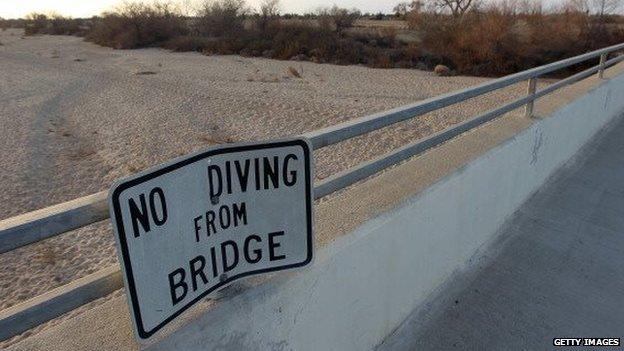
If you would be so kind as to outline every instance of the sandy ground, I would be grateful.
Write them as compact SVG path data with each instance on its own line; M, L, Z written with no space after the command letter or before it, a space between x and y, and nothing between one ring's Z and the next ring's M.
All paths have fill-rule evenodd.
M226 56L205 56L194 53L171 53L158 49L119 51L98 47L74 37L47 36L25 37L17 29L0 32L0 120L0 219L106 189L115 179L206 146L225 142L258 140L298 134L483 82L484 78L464 77L437 77L428 72L398 69L390 70ZM110 225L106 221L0 255L0 310L117 262ZM515 86L496 93L315 152L317 178L322 178L499 105L524 93L524 86ZM294 67L303 78L291 77L287 72L289 66Z

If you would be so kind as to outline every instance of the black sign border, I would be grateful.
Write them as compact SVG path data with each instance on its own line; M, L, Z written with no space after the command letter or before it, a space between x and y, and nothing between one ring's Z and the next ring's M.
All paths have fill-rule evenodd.
M123 259L127 284L126 289L132 301L131 307L136 323L138 336L142 339L148 339L182 313L210 293L231 282L248 276L302 267L312 262L313 254L312 181L310 150L309 144L304 139L293 139L293 140L225 147L206 151L186 158L157 170L117 184L111 194L111 201L115 217L119 245L121 249L121 255ZM119 199L120 193L131 187L199 161L206 158L223 154L283 147L298 146L302 147L305 160L304 165L306 174L305 179L306 202L307 238L307 256L304 261L283 266L268 268L245 272L230 277L204 292L175 312L151 330L145 331L139 307L130 258L128 250Z

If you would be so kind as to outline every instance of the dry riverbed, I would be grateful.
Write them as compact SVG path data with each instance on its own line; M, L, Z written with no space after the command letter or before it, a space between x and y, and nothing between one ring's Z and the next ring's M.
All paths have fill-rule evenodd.
M99 47L75 37L51 36L24 37L19 30L0 31L0 134L0 220L106 189L116 179L170 159L214 144L275 138L295 135L480 83L487 79L470 77L438 77L429 72L399 69L380 69L229 56L206 56L195 53L172 53L159 49L120 51ZM0 255L0 309L6 308L117 262L110 226L107 221ZM317 179L321 179L408 142L440 130L521 95L525 86L515 86L496 93L315 152Z

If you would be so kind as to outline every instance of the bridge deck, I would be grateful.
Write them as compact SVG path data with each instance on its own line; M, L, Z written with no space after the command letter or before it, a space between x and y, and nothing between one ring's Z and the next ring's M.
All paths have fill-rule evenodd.
M463 274L423 310L415 313L392 335L380 346L379 350L524 349L552 349L553 337L624 337L624 119L620 119L607 131L602 133L523 206L509 222L501 234L504 239L495 254L470 273Z

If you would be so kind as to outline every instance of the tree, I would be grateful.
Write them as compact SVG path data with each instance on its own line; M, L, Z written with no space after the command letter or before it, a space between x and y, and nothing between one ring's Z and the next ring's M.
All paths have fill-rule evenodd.
M265 0L261 3L260 8L260 13L261 17L267 19L271 19L276 17L279 16L280 10L280 1L278 0Z
M595 14L602 17L608 14L612 14L621 8L622 0L572 0L571 2L573 7L580 11Z
M198 35L218 37L225 36L231 36L235 35L244 29L244 18L248 11L243 0L206 0L199 11L197 23Z
M394 12L396 17L402 19L406 17L410 12L416 11L420 11L423 6L423 2L419 0L413 0L415 1L407 2L402 2L396 5L393 9Z
M260 5L260 10L259 17L257 21L257 25L259 29L264 31L268 28L271 23L279 17L280 7L279 0L264 0Z
M478 0L430 0L433 6L443 11L450 11L453 17L460 17L469 10L477 4Z
M341 8L335 5L328 9L326 8L321 8L317 10L317 17L319 21L321 28L325 28L329 27L329 22L333 22L333 26L334 25L337 32L341 33L345 29L351 27L357 19L361 17L361 12L355 8L351 9Z

